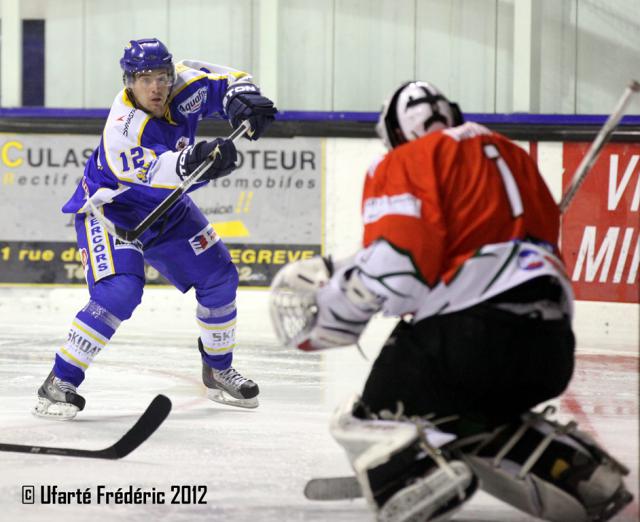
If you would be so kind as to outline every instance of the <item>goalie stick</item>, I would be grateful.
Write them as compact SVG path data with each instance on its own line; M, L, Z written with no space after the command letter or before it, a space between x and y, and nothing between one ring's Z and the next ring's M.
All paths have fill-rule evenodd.
M204 175L214 161L216 149L177 187L143 220L133 229L129 230L116 225L103 214L90 197L86 198L93 215L97 218L110 234L126 242L133 242L139 238L150 226L163 216L184 193ZM236 141L251 129L249 122L245 120L226 138L234 142Z
M310 500L319 500L324 501L352 499L362 497L362 493L361 488L355 476L344 476L342 477L335 477L315 478L308 481L305 486L304 491L305 497Z
M131 429L120 438L116 443L109 447L101 450L91 450L12 444L0 443L0 451L28 453L39 455L53 455L62 456L107 459L115 460L126 456L142 444L162 423L167 417L171 409L171 402L165 395L157 395Z
M583 182L599 154L604 145L608 142L611 135L622 118L629 102L634 94L640 92L640 82L632 80L626 88L613 111L599 131L575 172L568 188L564 194L559 204L560 212L564 213L573 199L578 189Z

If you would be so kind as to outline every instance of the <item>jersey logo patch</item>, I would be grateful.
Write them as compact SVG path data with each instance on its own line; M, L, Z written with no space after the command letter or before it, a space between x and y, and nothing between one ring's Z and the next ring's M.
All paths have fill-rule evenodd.
M85 219L85 223L89 255L89 260L93 276L94 282L96 282L103 278L114 274L115 272L108 235L99 221L91 215L87 215Z
M126 120L124 119L126 115L123 115L116 119L116 121L120 122L124 121L124 125L122 131L123 136L128 136L129 134L129 129L132 121L136 112L136 109L132 109L126 116Z
M137 171L136 176L142 183L148 184L150 181L148 174L149 171L151 167L155 162L155 160L151 161L153 162L148 162L146 163Z
M182 113L186 115L191 113L195 113L199 112L203 104L206 104L208 94L206 86L199 89L192 95L184 101L178 105L178 110Z
M220 240L219 236L216 233L211 224L209 224L196 235L189 239L189 243L196 255L200 255Z
M185 136L181 136L176 142L175 146L175 150L179 152L185 149L189 144L189 139Z
M399 215L420 218L422 202L409 192L392 196L385 196L368 198L364 203L363 214L363 220L365 225L376 221L387 215Z
M537 252L533 250L528 249L524 249L519 252L517 261L518 265L521 269L529 271L538 269L544 266L544 262L542 256Z

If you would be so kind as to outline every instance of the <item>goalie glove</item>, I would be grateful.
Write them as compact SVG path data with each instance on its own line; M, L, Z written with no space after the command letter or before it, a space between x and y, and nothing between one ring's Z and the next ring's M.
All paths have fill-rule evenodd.
M346 263L332 275L333 265L330 259L318 257L292 263L283 268L274 279L271 291L271 311L272 321L277 334L282 343L307 351L350 345L356 343L371 317L380 309L381 300L366 288L359 277L357 268L351 263Z

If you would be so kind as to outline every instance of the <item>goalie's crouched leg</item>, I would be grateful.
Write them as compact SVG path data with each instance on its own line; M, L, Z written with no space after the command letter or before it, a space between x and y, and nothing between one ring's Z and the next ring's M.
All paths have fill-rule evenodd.
M627 468L609 455L589 436L577 430L574 422L563 425L545 418L551 408L540 414L531 412L524 415L522 420L497 429L477 447L469 451L461 440L466 461L478 476L483 490L511 505L537 517L553 522L596 522L609 520L633 499L623 483L623 476L628 474Z
M345 449L367 502L376 514L377 520L386 522L431 521L447 520L477 490L477 481L469 466L463 461L455 459L445 448L456 436L442 432L421 422L417 423L407 420L359 419L352 414L357 401L355 397L335 411L331 424L331 434Z

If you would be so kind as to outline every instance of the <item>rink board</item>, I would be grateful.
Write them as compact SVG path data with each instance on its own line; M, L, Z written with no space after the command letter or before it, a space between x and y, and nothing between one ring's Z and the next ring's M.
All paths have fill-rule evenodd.
M190 194L228 246L240 272L240 285L253 287L268 286L275 272L287 262L320 254L323 242L323 222L324 154L322 141L317 138L293 138L284 140L265 139L258 142L243 143L238 146L239 167L232 176L214 181ZM96 137L87 135L35 134L1 134L0 139L1 190L0 205L2 216L0 223L0 283L39 284L84 284L84 276L79 257L75 252L74 216L64 214L59 210L73 193L96 143ZM152 268L147 267L148 284L167 284L166 280Z
M239 269L242 287L266 288L277 270L286 262L322 252L339 259L353 254L361 245L360 193L365 172L385 150L379 140L364 138L273 138L241 146L242 167L231 176L194 193L194 198L228 246ZM612 143L606 145L562 221L562 249L578 300L575 325L583 346L637 354L639 322L639 264L640 144ZM0 162L3 168L0 201L3 215L0 224L0 284L82 284L83 270L74 252L74 231L70 216L63 215L59 210L82 172L84 159L95 142L95 136L0 134ZM558 201L589 144L577 142L519 142L536 160L553 196ZM167 283L150 267L146 273L149 284Z

